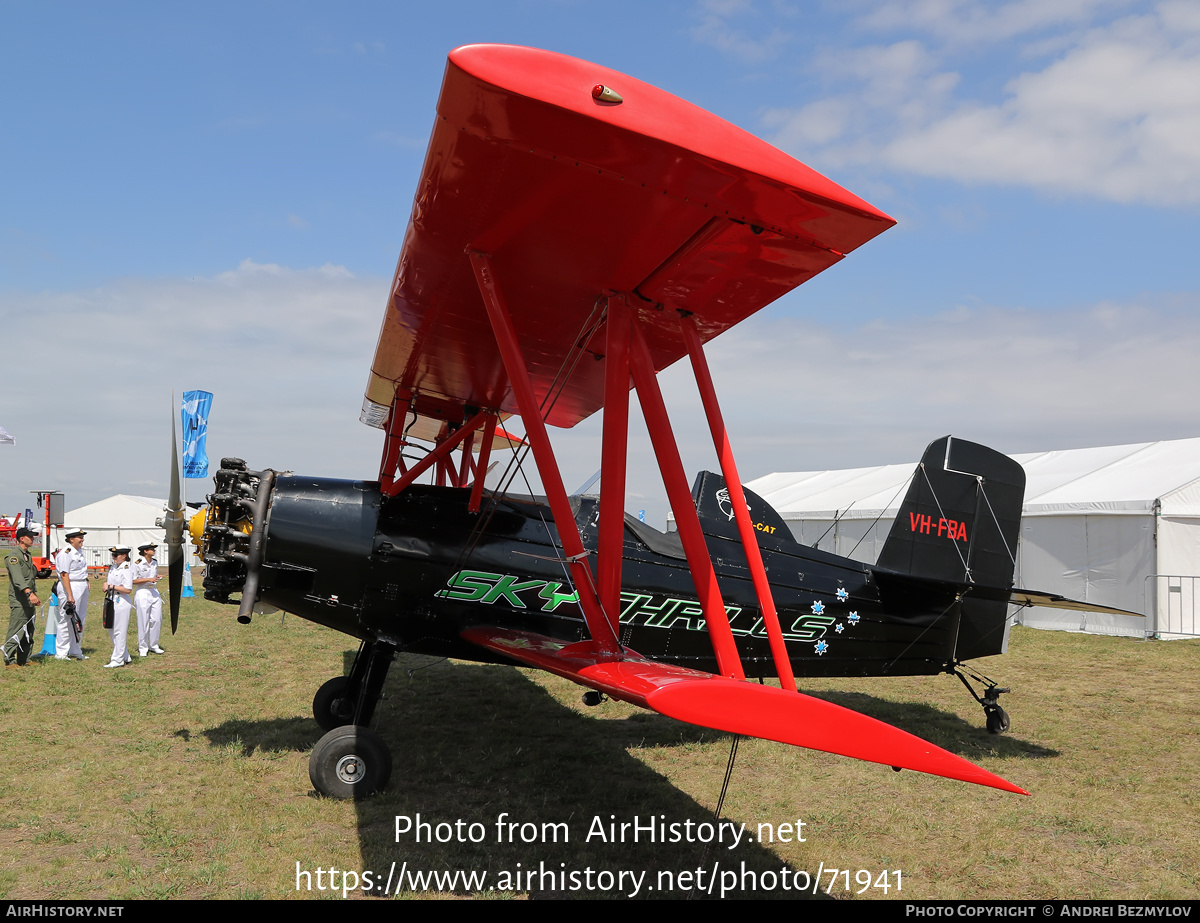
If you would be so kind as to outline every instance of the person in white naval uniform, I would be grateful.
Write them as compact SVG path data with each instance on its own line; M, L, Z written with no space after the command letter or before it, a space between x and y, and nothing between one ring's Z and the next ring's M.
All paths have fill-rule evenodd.
M81 549L86 532L77 529L66 534L68 547L58 553L55 565L60 577L57 593L61 608L56 641L56 659L65 660L69 658L79 660L87 659L81 648L83 630L86 626L86 615L89 589L86 559ZM72 620L65 610L68 603L73 605L82 628L77 633L71 624Z
M113 646L112 656L109 663L105 664L106 668L122 667L131 661L127 648L127 638L133 590L133 572L129 559L131 549L126 546L118 546L111 549L113 559L104 588L104 592L112 591L114 602L113 626L109 631Z
M143 559L133 561L134 604L136 608L139 656L146 657L150 653L162 654L166 652L158 645L162 623L162 599L156 587L159 576L159 568L155 555L157 545L150 543L138 547Z

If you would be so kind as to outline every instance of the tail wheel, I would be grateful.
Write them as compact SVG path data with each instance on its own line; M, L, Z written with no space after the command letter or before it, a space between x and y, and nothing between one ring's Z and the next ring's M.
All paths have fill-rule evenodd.
M1011 692L1009 688L1000 686L985 676L961 663L956 663L950 672L957 676L972 696L985 711L987 731L992 734L1000 734L1009 730L1010 720L1006 712L998 703L1000 695ZM976 692L968 678L967 673L976 681L986 685L983 696Z
M380 737L368 728L352 725L346 725L332 730L319 740L311 754L309 767L310 779L316 791L325 796L343 799L361 799L384 789L389 781L392 767L390 751Z
M349 677L339 676L329 680L320 687L314 697L312 708L315 720L322 729L330 731L350 723L354 716L354 700L347 695L349 687Z

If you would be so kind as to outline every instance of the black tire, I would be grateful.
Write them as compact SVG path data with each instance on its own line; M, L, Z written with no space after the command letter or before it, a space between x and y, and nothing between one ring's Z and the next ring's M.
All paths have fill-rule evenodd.
M49 568L44 568L36 571L36 579L47 579L53 574L53 570Z
M322 685L315 694L312 707L314 717L319 726L327 731L347 725L354 719L354 702L345 695L349 685L349 679L343 675L331 679Z
M325 796L343 799L361 799L384 789L389 781L392 767L390 751L380 737L368 728L352 725L347 725L330 731L315 746L310 757L310 779L316 791Z
M1006 732L1010 726L1010 720L1008 715L1002 707L995 706L987 711L987 719L986 723L988 732L992 734L998 734Z

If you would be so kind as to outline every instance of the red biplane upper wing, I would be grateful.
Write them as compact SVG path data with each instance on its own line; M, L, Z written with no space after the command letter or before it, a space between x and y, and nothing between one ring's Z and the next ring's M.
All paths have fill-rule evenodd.
M642 299L640 317L657 371L683 356L674 309L691 311L705 342L808 279L895 223L891 218L762 140L662 90L604 67L554 53L515 46L473 45L454 50L449 57L435 122L366 391L362 422L382 427L396 392L413 397L420 424L409 434L433 439L445 419L461 423L464 406L517 411L466 252L487 252L502 285L538 397L557 393L546 422L570 427L601 407L605 366L595 303L604 292L630 292ZM592 95L599 85L620 96L619 103Z

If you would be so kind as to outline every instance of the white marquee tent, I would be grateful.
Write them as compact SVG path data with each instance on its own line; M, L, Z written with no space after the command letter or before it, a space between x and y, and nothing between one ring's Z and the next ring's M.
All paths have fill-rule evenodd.
M109 548L121 544L128 545L136 551L138 545L154 542L160 546L160 561L165 562L165 531L160 523L165 515L166 500L120 494L65 512L65 528L51 528L51 550L61 549L65 544L64 532L78 528L87 531L83 548L91 567L106 565L111 561Z
M1139 636L1182 637L1200 632L1194 604L1194 586L1200 579L1200 438L1014 455L1027 473L1027 486L1014 585L1146 614L1144 618L1042 608L1025 609L1016 616L1019 622L1036 627ZM876 560L915 468L915 463L868 468L770 474L746 484L779 512L799 541L871 564Z

